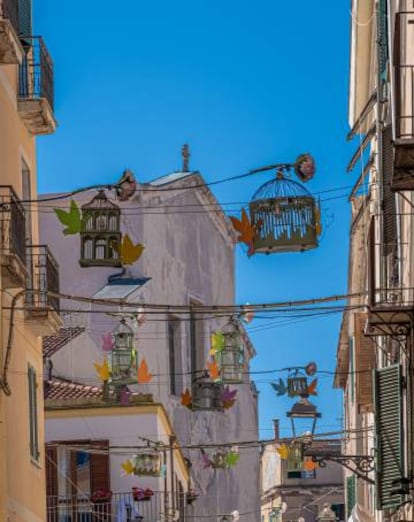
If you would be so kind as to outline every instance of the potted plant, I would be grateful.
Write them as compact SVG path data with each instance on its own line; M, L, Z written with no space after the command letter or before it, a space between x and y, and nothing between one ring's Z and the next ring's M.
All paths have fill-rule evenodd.
M136 487L132 487L132 493L134 501L146 501L150 500L154 493L150 488L146 488L146 489Z
M113 494L111 490L107 490L107 489L102 488L100 489L95 490L91 496L91 502L94 503L103 503L110 502L112 495Z

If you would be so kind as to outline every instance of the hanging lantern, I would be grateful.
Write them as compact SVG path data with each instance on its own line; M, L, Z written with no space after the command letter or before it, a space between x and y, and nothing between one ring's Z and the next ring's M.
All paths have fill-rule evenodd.
M304 449L302 441L295 440L290 444L287 462L287 468L288 478L300 478L301 473L304 468Z
M287 379L287 388L288 396L292 398L292 397L306 395L307 393L307 377L300 370L296 369L290 373Z
M301 397L301 399L294 404L289 412L287 412L287 417L291 419L293 435L295 437L298 430L302 431L301 435L310 436L314 434L316 426L317 419L321 417L321 413L317 412L317 407L309 401L307 397Z
M82 217L80 234L81 238L81 247L80 264L82 267L95 266L121 266L121 261L116 246L120 244L121 240L120 225L120 208L115 204L107 199L104 190L100 190L96 196L88 203L82 206Z
M222 330L223 341L221 350L217 352L217 358L220 366L221 380L223 384L238 384L243 382L244 362L244 349L242 341L242 334L238 320L234 318L226 324Z
M294 180L285 178L282 171L278 171L277 178L266 183L255 193L249 206L250 212L250 220L254 231L253 242L254 253L270 253L303 251L319 246L317 237L320 232L319 214L320 215L319 207L314 198L302 184Z
M239 452L237 447L234 446L230 448L220 448L214 451L210 456L201 448L202 460L204 468L221 469L228 469L236 465L240 458Z
M214 382L209 379L208 375L202 374L204 375L194 381L192 387L192 405L191 407L193 411L202 410L219 411L223 409L223 403L222 399L223 387L220 382Z
M133 457L132 461L134 469L133 471L133 475L152 476L156 477L161 475L161 453L154 449L149 448L139 452Z
M133 347L134 331L126 323L125 319L122 319L113 333L114 341L114 346L111 353L111 383L114 385L119 385L132 384L137 382L136 370L137 364L135 351Z
M211 457L212 463L212 467L215 469L224 469L229 466L227 466L227 459L228 451L224 450L218 450L213 453Z

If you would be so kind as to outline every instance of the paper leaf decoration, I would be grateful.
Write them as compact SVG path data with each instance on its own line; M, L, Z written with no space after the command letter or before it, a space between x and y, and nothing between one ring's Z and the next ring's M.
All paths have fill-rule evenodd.
M318 464L315 462L313 462L311 458L308 457L304 459L304 469L309 472L314 471L318 468Z
M287 390L286 386L282 378L281 379L280 377L278 382L271 382L271 385L276 392L277 396L281 396L286 394Z
M119 396L120 394L120 403L122 406L126 406L129 405L130 401L130 392L127 390L121 390Z
M102 336L102 348L104 352L111 352L114 346L114 342L113 337L111 333L108 333Z
M186 407L190 409L191 409L192 405L192 397L190 392L188 388L182 393L181 398L181 404Z
M55 208L54 210L59 220L66 228L63 229L63 234L66 235L76 234L80 232L81 228L81 223L82 219L80 210L77 204L74 200L71 200L70 207L69 211L65 211L59 208Z
M313 178L316 170L315 160L308 152L299 156L296 160L294 165L294 169L296 174L302 182L306 182Z
M128 169L124 171L124 172L121 178L118 182L116 190L119 201L126 201L132 197L136 191L137 183L132 172Z
M212 347L211 351L215 353L221 352L223 350L224 346L224 340L225 340L224 336L222 332L219 331L214 333L211 336L211 341Z
M110 370L107 359L105 357L103 364L95 363L94 364L96 370L98 375L99 379L105 382L109 380L110 374Z
M276 448L276 451L279 455L282 460L287 460L289 456L289 448L286 444L282 444Z
M228 386L223 390L223 391L221 395L222 404L224 409L227 409L233 406L235 402L235 397L237 393L237 390L230 390Z
M151 381L152 377L152 373L149 373L147 364L145 359L142 359L141 363L138 369L138 383L141 384L145 384Z
M134 464L132 460L129 459L122 463L121 462L121 466L124 473L128 475L132 475L134 472Z
M145 248L145 246L141 244L134 245L127 233L122 237L122 241L120 244L113 242L111 243L113 248L117 251L119 256L121 260L122 265L131 265L135 263L141 256Z
M213 467L213 463L212 461L204 451L205 450L201 450L202 456L202 458L203 468L206 469L210 467Z
M237 464L240 458L240 456L238 452L234 451L230 451L227 456L226 458L226 462L228 467L231 467Z
M235 217L230 217L233 226L238 233L237 241L244 243L248 246L248 251L247 253L250 257L254 252L253 240L255 234L254 229L246 212L244 208L242 210L241 220Z
M317 382L317 378L315 378L309 385L307 388L307 394L310 395L314 395L314 396L318 395L317 391L316 390Z
M247 304L244 308L243 306L243 311L241 316L241 320L246 324L249 324L254 318L254 312Z
M208 373L209 371L209 376L213 381L218 379L220 375L220 370L216 360L211 361L213 362L207 363Z

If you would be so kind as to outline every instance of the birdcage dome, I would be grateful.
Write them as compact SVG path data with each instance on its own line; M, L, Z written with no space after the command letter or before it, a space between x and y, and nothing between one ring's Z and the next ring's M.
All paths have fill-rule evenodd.
M261 186L254 195L249 205L251 221L254 231L254 237L253 241L255 253L270 253L304 251L318 246L317 234L319 210L316 200L301 183L283 176L282 173L278 173L277 177Z

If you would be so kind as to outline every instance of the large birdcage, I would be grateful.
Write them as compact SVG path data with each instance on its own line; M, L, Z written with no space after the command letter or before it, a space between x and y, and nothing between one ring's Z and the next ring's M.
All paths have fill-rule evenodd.
M319 212L319 207L315 199L302 184L294 180L284 177L283 172L279 171L276 178L262 185L255 193L249 205L251 222L254 230L253 244L255 253L268 253L291 252L308 250L318 246Z
M243 382L244 362L245 362L243 342L242 341L242 333L239 321L237 318L233 318L222 328L221 332L223 336L223 344L222 348L218 353L218 358L221 375L221 382L224 384L238 384Z

